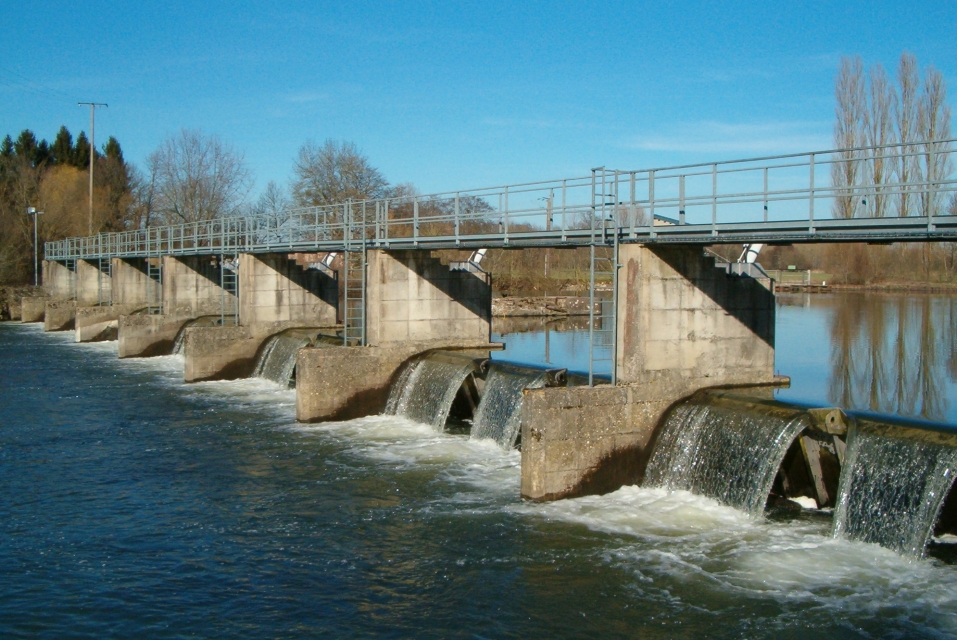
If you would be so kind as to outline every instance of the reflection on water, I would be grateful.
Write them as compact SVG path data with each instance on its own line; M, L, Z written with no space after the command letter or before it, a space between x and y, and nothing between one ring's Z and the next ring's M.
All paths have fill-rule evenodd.
M939 329L950 329L954 320L954 300L922 296L847 295L835 311L831 324L832 362L832 392L829 400L843 405L865 407L873 411L942 420L949 404L942 392L942 383L945 376L954 381L952 369L940 366L954 360L953 332L938 336Z
M837 294L806 296L779 295L779 318L783 318L786 331L779 331L777 367L783 374L790 374L787 368L789 355L813 342L822 342L827 345L828 356L820 371L828 376L824 395L800 393L808 388L803 379L792 377L792 384L805 399L826 402L848 408L929 420L954 422L957 418L952 411L957 375L957 297L945 295L873 293L849 292ZM802 331L791 330L788 322L795 314L810 321ZM815 316L824 319L823 326L813 323ZM818 334L822 328L827 335Z
M561 318L519 317L495 317L492 323L492 341L505 343L505 351L492 351L492 359L549 367L566 368L571 371L584 372L588 370L589 316L570 316ZM610 374L609 365L610 347L605 346L596 351L596 373Z
M957 320L957 295L900 293L844 292L829 294L778 294L776 326L776 371L791 378L791 387L777 392L778 399L805 402L957 424ZM494 318L493 340L505 342L506 350L493 353L493 358L584 371L588 366L588 317L573 317L554 320L539 318Z

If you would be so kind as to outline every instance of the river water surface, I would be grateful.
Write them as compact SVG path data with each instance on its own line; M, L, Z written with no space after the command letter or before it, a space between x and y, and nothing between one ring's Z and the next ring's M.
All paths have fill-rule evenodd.
M942 637L957 635L957 568L938 558L911 561L874 545L834 540L825 514L754 517L686 492L627 487L608 495L541 504L519 500L519 455L389 415L315 426L295 423L295 393L263 379L184 385L180 356L119 361L113 343L75 345L71 333L44 334L39 325L0 324L0 637L474 637L478 638L631 637ZM786 398L822 402L845 398L858 408L953 422L957 398L949 366L951 298L887 297L883 302L835 296L805 300L781 297L778 315L778 369L795 380ZM499 325L517 361L535 361L544 332L517 334ZM549 332L549 361L579 369L555 346L581 340L576 331ZM894 326L905 326L905 352L895 364ZM900 370L908 377L900 388L881 382L877 393L868 371L892 383ZM931 363L919 348L922 338L935 354ZM881 332L874 327L873 308L882 309ZM867 359L873 349L884 349L878 363ZM845 304L859 312L843 319ZM935 327L930 341L917 333ZM850 339L843 352L834 337Z

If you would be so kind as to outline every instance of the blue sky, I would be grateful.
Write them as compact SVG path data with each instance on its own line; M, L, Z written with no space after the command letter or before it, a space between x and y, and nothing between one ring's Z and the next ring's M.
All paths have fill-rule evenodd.
M14 135L26 127L51 140L62 123L75 134L89 127L89 111L74 104L78 100L110 103L97 116L97 146L112 134L120 140L128 159L139 165L170 134L187 127L215 133L242 151L257 180L257 192L270 180L286 183L298 148L305 140L333 138L355 142L392 183L412 182L422 193L585 174L596 165L627 169L830 148L834 75L841 56L860 54L868 65L879 62L893 70L902 49L913 51L921 65L934 64L950 83L952 105L957 94L957 2L601 2L463 2L459 3L383 2L17 2L6 0L0 10L6 36L0 44L0 131Z

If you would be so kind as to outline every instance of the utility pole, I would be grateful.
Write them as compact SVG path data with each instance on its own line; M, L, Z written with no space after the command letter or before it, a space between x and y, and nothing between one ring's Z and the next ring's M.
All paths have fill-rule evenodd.
M88 235L93 236L93 180L95 156L95 137L94 133L95 121L95 108L99 106L102 107L108 107L107 103L83 102L78 102L79 106L88 105L90 108L91 121L90 134L90 156L89 179L89 202Z

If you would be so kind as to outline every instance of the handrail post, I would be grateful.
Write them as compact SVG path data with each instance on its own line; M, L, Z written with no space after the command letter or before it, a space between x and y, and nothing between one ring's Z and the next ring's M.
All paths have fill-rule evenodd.
M933 222L934 216L934 211L936 199L935 173L936 169L936 155L934 143L930 143L928 158L928 165L927 169L928 183L927 187L929 192L927 196L928 201L927 214L928 221L927 226L928 233L935 231L935 226Z
M685 185L685 175L681 174L679 177L679 225L686 225Z
M562 179L561 200L561 204L562 212L561 216L562 222L562 242L567 242L567 236L566 211L567 179Z
M809 161L809 169L810 173L809 178L809 232L812 236L815 232L814 223L815 180L815 154L811 153Z
M630 174L629 185L629 197L630 207L629 211L630 223L630 237L635 239L636 235L637 215L636 192L636 174L633 170Z
M419 207L418 196L413 197L413 232L414 246L418 246L419 230Z
M712 166L712 236L717 236L717 165L715 162Z
M460 196L459 192L456 192L454 200L454 233L456 246L460 246L460 218L459 220L460 212Z
M504 229L503 244L508 244L509 224L509 194L508 185L504 189L504 215L503 213Z
M768 167L764 167L763 172L763 189L764 193L763 206L763 218L764 222L768 222L768 215L769 211L768 200L768 184L769 186L768 177Z

